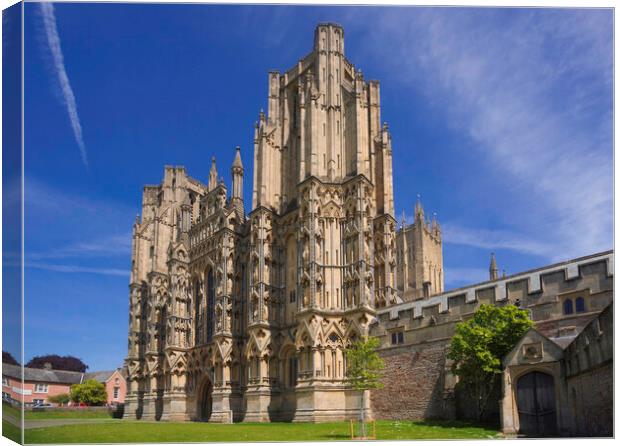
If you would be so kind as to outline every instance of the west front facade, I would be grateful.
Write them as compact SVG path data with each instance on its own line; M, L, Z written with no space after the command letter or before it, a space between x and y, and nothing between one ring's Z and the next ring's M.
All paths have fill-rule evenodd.
M377 308L400 302L397 286L397 244L415 254L404 267L411 272L404 286L411 295L443 289L439 223L424 221L423 215L406 237L397 237L397 224L394 218L391 139L387 124L381 122L380 90L378 81L368 81L344 56L344 34L340 25L324 24L316 28L312 51L286 73L268 73L268 113L260 112L254 131L254 173L251 211L246 216L243 195L244 170L240 150L236 150L231 168L232 182L230 190L221 182L213 159L206 185L190 177L183 167L166 167L162 184L144 188L142 215L134 224L130 302L129 352L126 362L129 374L128 417L225 421L282 419L316 421L352 416L359 406L359 396L345 385L345 347L368 332ZM437 262L430 270L416 263L426 254Z
M268 108L255 125L251 208L243 199L244 169L240 148L231 152L231 188L221 181L213 158L206 183L190 177L184 167L165 166L163 182L144 187L141 213L133 227L125 418L222 422L245 421L330 421L358 417L361 396L347 385L345 348L360 338L371 334L382 339L381 354L390 360L384 377L386 387L366 399L369 409L380 418L454 417L457 412L454 378L445 359L445 349L455 323L472 314L481 302L530 306L535 322L564 320L555 288L548 288L541 273L533 273L539 281L524 285L520 277L500 278L493 258L489 283L446 293L444 286L441 227L434 217L430 222L418 200L411 226L395 221L392 170L392 143L388 125L382 122L379 81L369 80L345 57L344 30L336 24L319 24L315 31L312 51L286 72L268 73ZM583 292L579 281L568 280L561 293L573 292L587 296L588 317L596 317L612 300L613 253L604 253L603 265ZM578 277L592 269L574 260L566 274ZM549 272L567 268L550 266ZM575 330L586 327L585 319Z

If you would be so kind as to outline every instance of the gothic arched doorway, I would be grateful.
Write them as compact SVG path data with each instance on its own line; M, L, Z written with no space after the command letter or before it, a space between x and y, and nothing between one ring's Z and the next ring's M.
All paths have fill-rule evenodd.
M543 437L557 434L556 413L556 404L554 378L550 375L542 372L535 371L526 374L520 377L517 382L517 404L519 419L519 433L531 437Z
M198 417L200 421L209 421L212 411L212 393L213 389L211 381L207 378L205 378L202 385L201 384L198 399Z

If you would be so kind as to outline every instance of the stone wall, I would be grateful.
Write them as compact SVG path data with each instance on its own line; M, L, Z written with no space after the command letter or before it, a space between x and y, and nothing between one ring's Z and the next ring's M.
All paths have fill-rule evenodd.
M613 364L609 362L602 366L568 379L569 399L570 408L573 419L573 435L584 436L613 436Z
M381 351L381 355L384 359L386 367L383 376L383 388L371 391L371 400L373 416L378 419L407 419L440 418L450 411L444 398L445 376L444 378L445 358L444 352L447 344L444 340L420 345L387 349Z
M613 436L613 304L604 309L597 318L591 321L565 351L564 363L567 376L568 398L571 412L573 429L572 434L586 436Z
M454 391L456 382L446 363L445 352L457 323L470 318L481 304L507 305L515 304L529 311L536 327L548 336L559 337L568 329L578 332L591 322L613 299L613 252L605 252L459 289L426 298L378 309L376 322L371 326L371 335L379 338L381 342L380 353L386 363L383 381L385 388L373 391L371 400L374 417L378 419L475 418L475 412L468 410L468 402L461 392ZM585 312L563 315L562 304L565 299L585 298ZM499 419L499 393L489 404L486 418L490 421ZM391 335L402 332L402 344L393 345ZM595 356L599 350L590 345L589 350ZM589 334L594 329L594 325L587 329ZM605 346L608 341L601 339Z

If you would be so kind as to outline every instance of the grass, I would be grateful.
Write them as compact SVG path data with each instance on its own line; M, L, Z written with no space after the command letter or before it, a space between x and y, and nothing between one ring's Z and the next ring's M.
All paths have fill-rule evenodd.
M25 439L27 443L121 443L144 442L189 442L298 441L329 441L350 439L349 424L345 422L321 423L239 423L231 425L201 423L141 422L118 420L103 424L83 424L27 429ZM447 439L474 439L497 438L498 429L461 422L404 421L377 421L377 440Z
M57 419L112 419L111 414L106 410L96 410L81 409L77 410L57 410L35 411L25 411L25 419L28 420Z
M2 435L17 443L21 443L21 429L13 424L6 421L7 420L2 420Z
M107 410L82 408L82 409L69 410L65 409L56 409L39 411L25 410L25 420L61 419L112 419L111 413ZM6 403L3 403L2 410L15 418L19 419L21 418L20 409L17 408Z
M2 410L3 412L8 414L13 417L19 419L21 418L21 410L3 401L2 406Z

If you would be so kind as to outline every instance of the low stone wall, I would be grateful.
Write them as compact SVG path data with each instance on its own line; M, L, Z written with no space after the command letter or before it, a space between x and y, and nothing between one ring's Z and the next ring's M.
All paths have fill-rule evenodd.
M613 365L610 361L605 364L592 370L572 377L567 380L569 395L568 395L570 407L573 418L573 435L590 436L613 436Z
M371 405L374 417L378 419L404 419L447 418L452 411L444 399L445 367L445 351L448 341L437 341L432 343L384 349L379 351L385 362L385 368L382 381L384 388L371 391Z

